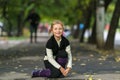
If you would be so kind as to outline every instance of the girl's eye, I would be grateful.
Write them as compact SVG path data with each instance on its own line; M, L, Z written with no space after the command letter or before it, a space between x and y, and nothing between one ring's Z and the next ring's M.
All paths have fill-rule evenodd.
M62 30L62 28L58 28L61 30Z
M56 30L57 30L57 28L53 28Z

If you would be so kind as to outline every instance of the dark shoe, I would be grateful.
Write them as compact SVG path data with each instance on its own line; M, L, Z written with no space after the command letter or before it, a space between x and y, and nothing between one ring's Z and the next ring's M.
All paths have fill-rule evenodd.
M52 74L51 73L50 69L43 69L40 73L40 77L48 77Z
M37 70L32 72L32 78L37 77L48 77L52 74L51 73L50 69L44 69L42 70Z
M37 77L39 77L40 70L36 70L32 72L32 78Z

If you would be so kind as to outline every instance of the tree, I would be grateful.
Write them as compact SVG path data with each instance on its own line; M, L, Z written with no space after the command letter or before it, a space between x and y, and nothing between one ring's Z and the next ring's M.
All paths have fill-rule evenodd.
M96 22L97 20L96 25L96 36L97 44L97 48L102 49L104 45L104 36L103 38L104 34L103 36L104 30L104 23L105 25L104 21L105 17L104 19L104 13L105 15L104 10L104 1L102 0L98 0L97 4L98 2L96 12L97 17L96 15Z
M82 23L84 24L84 23L87 23L87 17L89 16L87 15L88 13L87 12L89 12L87 11L89 9L90 6L89 6L90 0L83 0L82 2L81 0L77 0L77 3L76 6L73 8L73 10L72 10L72 14L69 15L74 15L73 19L76 20L75 23L73 23L77 25L77 29L75 30L73 35L74 38L79 38L81 40L81 39L83 40L83 37L84 37L84 33L87 27L86 26L84 27L83 31L81 30L81 32L80 31L79 25ZM79 34L82 33L82 36ZM88 21L88 23L90 22ZM87 16L87 17L86 16ZM89 25L89 24L88 24ZM82 42L82 41L81 42Z
M2 3L6 1L8 3L4 5L4 10L1 12L0 13L5 13L6 17L4 15L5 22L9 23L9 29L10 33L11 31L15 31L16 32L17 30L17 35L20 36L22 32L23 24L24 26L23 21L29 12L29 11L31 8L35 8L36 10L40 15L42 19L42 21L51 21L53 19L59 19L65 22L65 24L69 24L72 25L77 24L78 26L77 32L74 34L79 37L79 24L81 23L85 23L85 28L83 32L83 36L84 36L85 30L90 27L91 22L91 18L92 20L94 13L95 15L95 1L97 0L73 0L75 1L71 0L0 0L0 3ZM0 10L2 10L3 9L3 5L4 4L0 5ZM93 42L95 42L95 38L93 38ZM94 36L96 35L93 32ZM104 0L107 1L109 0ZM7 28L8 30L8 27L6 27ZM94 27L93 29L95 29ZM89 14L90 13L92 14Z
M92 16L94 20L91 28L92 28L92 32L88 40L88 43L95 44L96 44L97 40L96 42L96 2L97 4L96 0L94 0L92 10L92 14L93 12Z
M116 30L118 26L119 19L120 15L120 8L119 10L120 5L118 4L120 4L120 0L117 0L115 7L115 9L113 13L112 19L110 25L110 29L108 33L108 35L104 48L105 49L109 50L114 49L114 42Z
M84 27L80 38L80 42L84 42L84 35L86 30L90 28L91 18L92 20L92 15L94 12L93 13L95 6L95 0L91 1L90 0L89 4L84 12L83 17L84 15L85 21L84 22L85 26Z
M4 21L4 26L5 24L4 28L6 32L7 31L8 36L12 36L13 34L14 33L15 36L17 34L15 33L14 32L16 32L16 29L19 28L19 32L22 30L20 28L22 27L18 25L20 24L18 23L21 23L21 20L18 20L18 16L21 10L20 7L21 9L21 5L19 3L22 1L14 0L1 0L0 3L1 3L0 8L1 9L2 9L1 13L0 14L2 14L2 18ZM23 19L23 17L20 18ZM16 4L13 4L14 3Z
M88 43L96 44L97 43L96 38L96 12L95 14L96 6L96 0L95 0L93 5L95 6L92 8L92 9L94 21L92 28L92 31L91 36L90 36L88 41L90 42ZM107 11L108 7L112 0L105 0L105 13Z

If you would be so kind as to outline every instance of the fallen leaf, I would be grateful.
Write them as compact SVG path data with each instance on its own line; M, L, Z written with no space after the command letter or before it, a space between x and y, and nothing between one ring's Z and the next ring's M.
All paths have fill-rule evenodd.
M104 63L99 63L101 65Z
M19 67L22 67L22 65L19 65Z
M80 59L77 60L80 61Z
M78 74L76 72L72 72L71 74Z
M90 54L90 57L94 57L94 55L92 54Z
M24 70L21 70L21 72L24 72Z
M74 56L73 59L75 62L77 60Z
M105 61L107 59L103 57L102 58L98 58L99 61Z
M120 62L120 57L115 57L115 61L117 62Z
M34 69L36 70L39 69L35 67Z
M14 71L9 72L12 74L17 73Z
M18 67L14 67L14 69L18 69Z
M91 74L88 78L88 80L93 80L93 76Z
M82 66L83 66L87 65L84 63L79 64Z

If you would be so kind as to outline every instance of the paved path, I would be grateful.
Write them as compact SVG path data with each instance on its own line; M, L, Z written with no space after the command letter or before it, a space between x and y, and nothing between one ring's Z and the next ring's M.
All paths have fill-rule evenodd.
M26 40L19 44L14 45L14 47L5 49L0 51L0 53L4 54L5 55L0 55L0 80L57 80L55 79L41 78L31 78L31 72L34 70L36 70L44 68L43 59L44 54L45 50L45 44L48 38L49 37L41 37L40 36L39 41L36 45L36 43L30 44L28 40ZM78 42L76 41L71 41L72 50L73 60L73 68L71 72L66 78L61 78L63 79L62 80L71 80L75 79L82 80L120 80L120 62L117 62L115 61L113 56L105 56L101 55L97 52L92 50L91 48L92 47L88 45L86 46L78 44ZM61 80L61 79L57 79L58 80Z
M29 45L29 39L21 40L10 40L8 41L7 39L3 39L1 40L0 38L0 49L8 49L17 45L21 44L22 43L26 43L24 44L28 43ZM38 41L39 42L45 42L47 37L49 37L48 33L37 33L38 36L39 34Z

